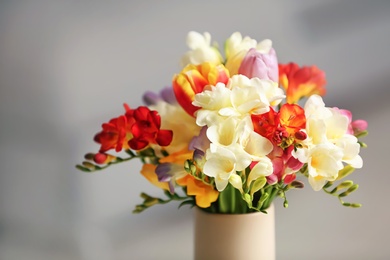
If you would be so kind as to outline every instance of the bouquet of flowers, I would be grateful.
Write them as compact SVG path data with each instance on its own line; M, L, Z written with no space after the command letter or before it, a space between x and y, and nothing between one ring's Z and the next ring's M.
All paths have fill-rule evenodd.
M125 103L123 114L103 124L100 132L93 138L100 146L99 152L86 154L84 162L76 167L83 171L90 172L104 169L112 165L138 158L143 162L141 174L151 183L164 191L164 198L157 198L141 192L143 202L135 207L134 213L139 213L153 205L166 203L175 200L181 201L180 206L188 204L215 213L247 213L257 211L265 212L275 198L282 197L284 207L288 206L286 195L287 190L303 188L304 184L300 179L307 178L310 185L315 191L323 190L327 193L336 196L345 207L361 207L359 203L349 203L342 199L359 187L351 181L343 179L357 168L361 168L363 164L359 148L367 146L357 139L367 134L367 121L353 119L350 111L333 107L326 107L322 98L325 93L325 73L315 66L299 66L294 63L278 64L276 53L270 40L257 41L236 32L226 39L222 53L216 43L211 44L210 33L189 32L187 39L189 50L181 59L182 71L174 75L171 87L164 88L160 93L146 92L143 97L145 105L133 109ZM305 105L298 104L305 101Z

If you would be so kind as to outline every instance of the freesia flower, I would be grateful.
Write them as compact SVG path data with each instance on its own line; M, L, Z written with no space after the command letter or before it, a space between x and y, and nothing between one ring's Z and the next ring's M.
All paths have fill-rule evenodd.
M199 126L210 125L225 118L233 116L234 117L243 118L251 114L261 114L269 111L271 105L278 105L284 96L282 90L278 87L276 83L269 80L263 80L256 78L250 79L243 75L233 75L226 86L222 83L218 83L216 86L210 86L211 90L206 90L196 95L193 104L201 108L196 112L196 121Z
M249 187L252 182L253 181L261 177L265 177L270 176L273 172L273 165L271 161L268 157L265 157L260 160L253 163L247 180L247 186Z
M179 74L174 76L173 83L173 88L176 98L178 102L183 108L187 113L193 116L195 111L200 109L192 104L195 95L202 92L206 86L212 85L216 85L218 83L222 83L226 84L228 80L229 76L228 72L222 64L218 65L206 62L196 66L191 64L185 67Z
M201 128L201 129L198 136L193 137L189 145L189 149L192 150L198 150L203 152L204 154L210 145L210 141L207 137L206 133L208 128L205 126Z
M173 134L171 130L160 130L161 123L161 119L157 112L158 111L152 111L145 107L141 106L134 110L128 109L126 112L126 117L134 121L131 127L131 133L133 136L128 142L130 147L135 150L140 150L144 148L151 143L155 143L161 146L166 146L171 143Z
M272 152L268 156L272 162L273 170L272 174L267 176L267 182L272 185L281 181L285 184L291 183L296 177L295 173L300 170L303 165L304 164L292 156L292 152L295 146L291 145L284 149L278 146L274 146Z
M197 206L204 208L210 207L211 203L216 201L218 199L219 193L218 191L213 188L213 186L202 182L202 181L196 179L192 176L191 175L187 175L187 176L177 181L178 184L182 186L186 186L188 195L195 196L195 201Z
M357 135L367 130L368 125L367 121L359 119L360 120L352 120L352 114L349 110L343 109L339 109L339 112L347 117L349 123L347 133L350 134ZM333 108L336 109L338 108Z
M305 129L306 121L304 110L300 106L293 104L283 104L278 112L271 108L269 112L263 114L257 115L252 115L252 121L254 125L254 129L256 132L270 140L274 145L278 146L282 146L284 148L288 147L293 144L295 139L303 140L305 135L301 130Z
M183 150L169 155L165 157L160 159L159 164L156 169L156 173L160 182L167 182L169 186L169 189L172 194L174 193L174 188L177 180L187 176L187 172L185 170L183 166L186 160L192 158L192 151L186 150L188 149L183 149Z
M159 181L158 176L156 173L156 170L157 166L152 164L144 164L141 170L141 174L151 183L157 187L165 190L169 191L170 189L168 182L163 182Z
M191 50L186 53L182 58L180 63L181 63L182 68L189 64L197 65L201 64L205 62L210 62L215 64L219 64L222 62L222 58L217 48L211 45L211 36L207 31L203 35L197 32L192 31L187 34L187 45Z
M204 165L203 170L204 174L215 179L216 187L218 191L222 191L225 189L229 182L230 177L238 171L242 171L249 165L251 161L248 155L242 149L240 150L237 146L233 147L238 149L232 151L232 149L220 146L214 146L212 143L210 147L206 154L206 161Z
M306 125L307 134L308 138L302 142L303 148L294 152L294 156L300 161L308 164L309 182L314 190L319 190L325 185L327 181L334 181L338 176L338 172L344 168L343 162L349 164L355 168L362 168L362 160L359 154L360 146L356 137L348 133L348 118L337 109L327 108L323 102L321 97L317 95L313 95L307 101L305 105Z
M287 102L291 104L296 103L303 97L308 97L314 94L324 95L326 91L325 86L326 82L325 77L325 73L321 70L314 66L308 66L300 67L294 63L290 63L288 64L279 64L279 81L282 86L286 91L287 98Z
M102 124L102 131L95 135L94 140L101 145L99 152L103 153L111 149L115 149L116 152L118 152L129 147L127 142L131 139L131 127L135 121L130 118L128 119L126 116L122 115L112 119L107 123Z
M151 91L146 91L143 96L143 100L148 107L152 106L162 101L172 105L176 105L177 103L177 101L175 95L171 86L170 87L166 87L161 90L159 94L157 94Z

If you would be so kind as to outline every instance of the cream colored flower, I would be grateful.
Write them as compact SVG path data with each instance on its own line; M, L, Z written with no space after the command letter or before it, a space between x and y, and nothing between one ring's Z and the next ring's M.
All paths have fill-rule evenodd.
M207 89L200 93L196 94L194 100L192 104L202 108L196 112L196 123L200 126L209 126L218 122L219 121L224 120L225 116L220 113L221 110L228 107L232 107L231 100L231 89L226 88L225 84L221 83L217 83L216 86L211 86Z
M211 46L211 36L207 31L203 35L197 32L192 31L187 34L187 42L186 40L188 46L191 50L186 53L181 59L181 66L184 68L186 65L191 64L198 65L205 62L211 62L217 64L222 63L222 58L220 53L216 47Z
M250 79L243 75L233 75L227 84L227 88L232 89L231 96L231 102L233 107L235 111L242 115L253 114L260 114L268 112L271 106L278 105L284 97L283 91L278 87L278 84L269 80L263 80L258 78L254 78ZM234 115L234 112L226 112L231 108L227 108L221 113L228 114Z
M327 181L334 181L338 176L339 171L344 168L343 163L349 164L355 168L361 168L363 164L361 157L359 156L360 146L356 137L348 133L348 118L340 113L338 109L335 109L326 107L321 97L317 95L312 95L305 104L306 126L306 131L308 138L302 143L303 148L299 149L293 153L294 157L303 163L308 163L309 182L314 190L320 190L325 185Z
M273 172L273 167L272 162L268 157L264 157L259 160L258 161L256 165L252 168L249 174L247 181L247 186L249 187L251 183L260 177L264 176L268 176L272 174Z
M200 126L210 126L229 117L243 118L252 114L260 114L268 112L271 106L279 104L284 97L283 92L276 83L269 80L263 80L256 78L250 79L243 75L234 75L229 81L227 85L218 82L216 86L209 86L209 89L205 90L201 93L196 94L193 103L194 106L202 107L196 113L196 123Z
M209 149L206 153L206 161L203 168L203 171L207 176L214 177L215 182L217 190L221 192L225 189L232 175L236 174L237 171L241 171L245 169L249 165L251 161L248 155L244 151L239 149L239 147L235 146L230 146L229 148L221 146L216 146L211 144Z

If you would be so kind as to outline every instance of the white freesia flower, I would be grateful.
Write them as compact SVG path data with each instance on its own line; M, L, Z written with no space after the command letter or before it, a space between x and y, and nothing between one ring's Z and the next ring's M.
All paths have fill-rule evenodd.
M243 119L239 119L234 117L230 117L223 121L211 126L207 129L207 136L211 143L212 143L216 146L223 146L227 147L232 146L238 146L244 151L248 154L252 161L258 161L267 155L272 151L273 147L272 143L266 138L253 131L253 125L249 115Z
M210 86L209 89L195 95L193 105L200 107L202 108L196 112L196 121L199 126L209 126L228 117L234 117L243 118L251 114L260 114L268 112L270 106L279 104L284 97L283 92L276 83L269 80L263 80L256 78L250 79L243 75L236 75L231 78L226 86L222 83L219 83L215 86Z
M192 64L196 65L200 64L204 62L221 63L222 59L221 55L217 49L211 45L211 36L207 31L203 35L197 32L192 31L187 34L187 45L191 50L184 55L181 60L181 66L184 67L189 64Z
M336 145L341 148L344 152L343 159L342 157L343 162L344 162L351 165L352 167L357 168L362 168L363 164L363 160L359 154L360 150L360 143L359 145L358 140L355 136L351 135L344 135L343 137L338 140L337 139Z
M258 162L251 170L247 180L247 186L249 187L252 181L256 180L257 179L262 176L268 176L272 174L273 172L273 168L272 161L267 157L263 157L262 159L258 161Z
M243 75L235 75L228 81L227 87L232 90L232 104L236 110L243 114L251 113L252 114L260 114L265 113L269 111L269 106L274 106L279 104L285 96L282 89L278 85L277 83L272 81L256 78L249 78Z
M320 190L325 185L327 181L334 181L338 176L338 172L344 167L343 162L349 164L355 168L361 168L363 164L361 157L359 156L360 146L356 137L347 133L348 129L348 118L340 113L339 110L326 107L321 97L317 95L312 95L305 104L306 126L306 131L308 138L302 143L303 148L293 152L294 157L303 163L308 163L309 182L315 191Z
M309 178L309 182L313 189L316 191L320 190L325 185L327 181L334 181L337 177L340 170L344 167L342 163L343 151L338 147L330 143L318 145L309 150L308 166Z
M216 145L223 146L228 146L236 144L241 133L237 130L239 122L236 118L232 117L231 117L217 124L212 125L208 128L206 133L209 140Z
M257 44L257 41L247 36L243 38L242 37L241 33L237 32L235 32L226 40L225 47L226 58L228 59L240 52L243 51L247 51L251 48L255 48Z
M235 146L229 148L221 146L216 146L211 144L209 149L206 153L206 161L203 168L203 171L205 175L215 178L216 187L218 191L223 191L226 187L229 182L231 175L236 174L236 171L241 171L245 169L249 165L251 161L247 154L242 150L240 151L239 147Z
M196 123L200 126L210 125L224 119L224 116L220 114L220 110L232 106L231 101L231 89L226 88L225 84L218 82L216 86L211 86L207 89L202 92L195 95L194 100L192 104L202 108L196 112Z

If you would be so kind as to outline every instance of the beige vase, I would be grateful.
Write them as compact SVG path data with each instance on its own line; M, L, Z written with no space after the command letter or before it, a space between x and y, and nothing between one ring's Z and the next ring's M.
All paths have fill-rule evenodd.
M267 210L268 214L261 213L237 214L213 214L205 212L195 207L195 224L194 231L195 241L194 250L195 260L275 260L275 213L273 203Z

